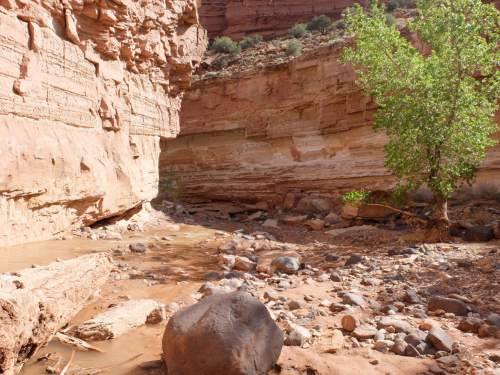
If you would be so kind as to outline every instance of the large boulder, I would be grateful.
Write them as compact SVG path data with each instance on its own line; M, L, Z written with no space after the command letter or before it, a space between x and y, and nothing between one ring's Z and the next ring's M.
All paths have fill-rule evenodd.
M261 302L244 292L235 292L227 294L208 296L197 303L178 312L171 318L166 328L163 339L163 352L169 375L264 375L272 368L278 359L283 345L283 333L273 320L266 308Z

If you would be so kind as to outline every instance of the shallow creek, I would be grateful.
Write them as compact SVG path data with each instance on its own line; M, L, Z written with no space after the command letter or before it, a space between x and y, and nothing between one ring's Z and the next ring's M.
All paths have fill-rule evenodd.
M107 284L102 288L100 296L88 305L72 320L71 324L77 324L88 319L107 308L112 303L117 303L128 298L151 298L166 303L174 302L191 304L195 301L189 296L198 290L206 272L219 269L210 255L216 251L199 242L214 237L214 230L196 226L181 225L180 230L165 229L146 232L125 237L123 241L111 241L80 239L61 241L45 241L0 249L0 272L10 272L35 265L45 265L58 259L64 260L95 251L104 251L118 247L125 248L130 243L138 242L154 244L146 254L128 254L115 258L116 263L125 263L140 270L167 276L167 282L162 284L148 285L148 280L141 279L115 280L113 274ZM137 367L139 363L160 359L161 351L161 341L165 323L156 325L139 327L115 339L101 342L92 342L93 345L103 350L103 353L76 351L73 363L82 368L102 369L104 373L116 375L135 374L152 374ZM53 341L38 352L32 360L23 368L22 375L37 375L46 373L47 362L37 362L36 359L50 352L57 352L67 361L71 355L72 347ZM171 237L170 241L158 241L161 236Z

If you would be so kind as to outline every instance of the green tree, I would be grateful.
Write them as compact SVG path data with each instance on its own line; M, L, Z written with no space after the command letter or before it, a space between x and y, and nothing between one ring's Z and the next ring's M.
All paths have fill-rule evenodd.
M315 17L307 24L307 29L310 31L319 31L324 34L326 34L326 33L332 24L331 20L328 16L324 15L320 15Z
M363 90L372 97L378 106L374 127L385 131L388 136L386 148L386 166L405 184L415 187L425 184L434 194L436 223L443 227L448 225L447 201L457 186L464 181L471 183L478 167L485 156L487 148L495 144L491 137L498 129L494 119L500 92L500 77L498 69L499 53L499 13L494 6L485 4L478 0L417 0L418 15L407 23L406 28L416 36L412 42L403 36L395 25L389 25L383 8L374 3L367 14L359 5L347 11L345 17L348 33L353 38L354 44L344 50L343 61L352 63L358 75L358 83Z

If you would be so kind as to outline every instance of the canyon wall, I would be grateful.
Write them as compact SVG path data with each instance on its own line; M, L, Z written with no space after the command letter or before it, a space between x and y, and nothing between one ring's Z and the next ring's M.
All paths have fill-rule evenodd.
M161 175L178 183L183 196L190 197L229 200L234 199L253 201L264 200L280 204L288 193L302 193L331 196L347 190L362 188L373 190L385 190L395 181L384 165L384 146L386 139L383 133L375 133L372 129L372 120L375 108L374 103L362 94L354 83L354 73L350 67L339 64L340 45L329 45L310 51L291 61L219 77L205 75L205 79L197 81L186 95L181 114L181 136L176 139L162 141ZM479 174L479 180L500 183L500 146L490 150Z
M258 34L268 38L286 34L290 27L299 22L308 22L315 16L323 14L327 15L334 19L340 18L342 11L347 7L357 3L365 5L370 2L366 0L357 1L349 0L312 0L307 2L302 0L202 0L200 11L200 18L203 25L207 29L210 39L223 34L239 40L245 35Z
M0 175L0 246L49 238L66 230L125 212L156 196L158 184L158 166L161 137L175 137L179 131L179 114L183 91L189 86L192 72L206 47L206 31L200 27L195 1L191 0L168 2L160 0L116 0L110 1L52 0L38 1L0 0L0 149L2 156Z

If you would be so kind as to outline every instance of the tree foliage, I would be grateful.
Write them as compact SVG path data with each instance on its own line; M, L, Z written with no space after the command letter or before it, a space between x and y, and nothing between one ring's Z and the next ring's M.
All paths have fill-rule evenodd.
M383 7L373 4L369 12L365 12L359 5L348 10L345 15L348 33L354 39L354 45L344 50L343 61L352 63L358 75L358 83L374 100L378 106L374 125L376 129L384 129L388 136L388 142L386 146L386 166L401 180L414 186L425 184L433 192L436 202L445 202L461 181L471 182L488 148L495 144L490 135L498 130L494 119L499 97L500 80L498 68L499 54L499 13L493 5L483 4L480 0L417 0L418 15L406 24L406 29L412 33L412 42L401 34L396 25L388 24Z
M328 16L324 15L320 15L315 17L307 24L307 29L310 31L319 31L324 34L326 33L332 24L331 20Z

